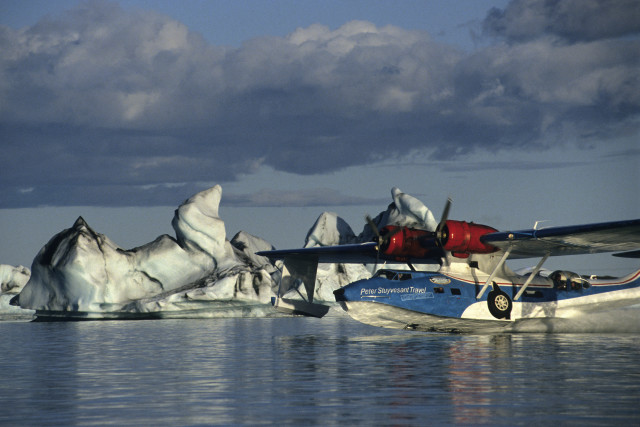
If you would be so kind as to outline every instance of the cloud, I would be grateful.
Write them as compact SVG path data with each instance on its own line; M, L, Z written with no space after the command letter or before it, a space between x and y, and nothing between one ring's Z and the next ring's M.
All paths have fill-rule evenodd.
M488 14L483 25L485 33L493 36L502 37L510 41L519 42L535 39L545 36L552 35L570 42L589 41L607 38L637 35L640 30L640 4L635 0L514 0L503 10L494 7Z
M636 3L620 1L604 12L599 4L586 1L533 2L514 1L502 11L492 10L484 22L485 32L500 40L471 54L435 41L425 32L355 21L334 30L321 25L300 28L285 37L255 37L238 48L215 47L174 19L149 11L125 12L115 3L91 2L20 31L0 26L0 145L3 155L0 195L3 207L45 204L149 205L165 204L175 188L163 187L167 182L195 186L202 182L230 182L262 165L297 174L319 174L380 160L399 158L411 152L430 154L432 160L447 159L478 151L539 149L570 141L605 145L609 139L638 133L640 106L640 43L636 24L627 19L637 11ZM596 15L606 18L580 32L579 25L557 19L559 10L587 23L596 22ZM238 196L237 203L267 203L254 196Z
M40 206L72 206L77 205L118 207L159 205L176 206L189 196L210 187L213 183L163 183L151 185L105 185L79 184L43 185L36 187L20 187L7 198L0 200L0 208L12 208ZM369 198L346 195L337 190L328 188L312 188L301 190L278 190L263 188L256 192L245 194L224 193L222 200L223 206L234 207L296 207L377 205L389 203L387 198Z
M226 206L246 207L247 206L270 207L279 207L283 206L294 207L335 206L364 205L367 204L375 205L387 203L389 199L370 198L347 196L333 189L325 188L317 188L293 191L281 191L266 188L250 194L233 194L223 196L223 201Z

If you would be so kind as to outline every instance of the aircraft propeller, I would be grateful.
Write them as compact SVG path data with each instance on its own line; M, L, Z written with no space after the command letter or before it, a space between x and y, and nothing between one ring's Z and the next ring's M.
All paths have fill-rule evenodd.
M452 203L452 200L449 196L444 208L440 221L436 229L436 241L437 245L441 248L444 246L443 241L447 238L446 234L444 230Z
M381 236L379 231L378 228L369 215L366 215L365 218L368 224L375 234L377 238L376 243L377 241L376 250L376 262L374 268L374 272L377 271L378 266L379 262L379 257L383 240L382 236Z
M402 232L403 227L398 227L393 230L386 230L386 234L381 234L379 229L373 220L368 214L365 217L367 223L374 233L376 237L376 267L379 261L381 251L383 251L384 245L388 243L396 234ZM435 244L440 248L444 248L444 242L448 238L445 229L452 203L452 199L449 197L446 203L435 233Z
M380 254L383 250L383 246L390 241L392 237L403 230L401 228L397 228L394 230L387 230L386 234L381 234L377 226L370 216L366 214L365 218L370 228L372 229L376 236L376 261L374 271L377 270L380 258Z
M382 245L385 243L386 239L381 235L377 226L369 215L366 215L365 218L369 226L375 234L377 239L376 240L377 243L376 248L376 259L375 270L377 270L377 266L379 262L379 258L381 250Z
M365 218L369 226L375 234L377 238L376 242L377 242L378 246L381 246L383 242L383 239L380 233L378 228L369 215L366 215Z

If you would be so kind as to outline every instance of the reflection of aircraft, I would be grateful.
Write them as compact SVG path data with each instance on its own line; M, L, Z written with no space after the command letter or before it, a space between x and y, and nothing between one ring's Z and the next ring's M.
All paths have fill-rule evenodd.
M370 263L381 260L406 263L410 270L381 269L370 279L356 281L335 291L335 298L352 317L364 323L385 327L427 330L461 331L476 329L482 326L503 327L525 319L570 318L583 314L640 303L640 270L623 278L586 278L572 272L556 271L548 276L539 274L544 262L551 256L617 252L615 256L640 258L640 219L592 224L501 232L487 226L447 219L451 203L449 199L437 229L433 231L388 225L379 230L369 217L368 223L378 238L369 243L258 252L270 259L284 259L281 289L274 303L278 310L321 316L327 312L328 307L313 303L317 262ZM505 265L506 259L538 258L539 262L531 272L525 275L517 275ZM283 299L284 292L298 284L303 281L307 296L306 301ZM440 266L429 271L416 271L414 264L437 264Z

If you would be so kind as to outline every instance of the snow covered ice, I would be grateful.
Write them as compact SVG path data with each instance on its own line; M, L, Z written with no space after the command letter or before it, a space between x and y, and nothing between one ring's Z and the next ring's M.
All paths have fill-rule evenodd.
M188 198L176 211L172 223L176 236L163 235L147 244L128 250L119 247L106 236L95 231L80 216L71 227L55 235L37 254L29 270L23 267L2 266L2 314L14 309L32 314L34 309L38 317L69 318L206 317L269 316L278 315L270 303L278 288L279 270L264 257L256 256L255 252L273 249L272 244L242 231L228 241L223 220L218 215L222 189L217 185ZM434 230L436 222L431 213L420 201L394 188L392 192L393 203L373 220L380 227L389 224L418 226ZM345 221L332 212L321 214L306 236L305 247L370 241L374 232L366 224L361 235L356 235ZM320 264L314 301L335 304L332 291L352 281L368 277L372 274L364 265L342 264ZM289 298L299 298L298 293L291 289Z
M29 317L32 317L34 311L22 309L19 307L11 306L10 302L16 295L20 293L30 278L31 273L29 269L23 266L13 267L15 266L0 264L0 315L3 319Z

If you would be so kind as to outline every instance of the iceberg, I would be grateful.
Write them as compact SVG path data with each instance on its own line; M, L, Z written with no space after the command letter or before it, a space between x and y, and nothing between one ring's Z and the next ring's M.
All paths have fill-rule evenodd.
M148 313L165 306L161 303L140 306L130 303L162 295L167 298L190 284L200 287L215 272L216 281L221 283L215 288L225 288L232 275L239 283L239 287L248 280L239 270L248 265L237 255L238 251L226 238L224 223L217 214L222 191L221 186L215 186L190 197L176 210L172 223L177 237L162 235L152 242L130 250L123 250L107 237L93 230L82 217L78 218L72 227L57 234L39 251L31 266L31 278L13 302L23 308L35 310L41 317L50 316L99 318L106 317L131 317L141 311ZM260 272L261 265L254 269L259 277L270 275ZM244 294L259 300L259 296L245 292ZM228 295L228 292L217 292L216 295ZM257 242L249 245L260 246Z
M256 252L275 249L269 242L240 230L231 240L227 240L224 222L218 214L222 188L218 184L193 196L179 206L172 221L175 237L164 235L147 244L128 250L118 246L106 236L93 230L81 216L72 226L53 236L34 258L31 269L13 270L11 266L2 269L2 292L8 296L14 309L36 314L37 319L83 319L201 317L259 317L280 315L271 306L271 298L277 294L280 275L279 265L273 264L265 257L257 256ZM324 212L320 215L306 236L305 246L357 243L371 240L373 232L367 224L358 236L347 223L335 213ZM393 203L373 221L380 227L389 224L435 227L434 215L419 201L396 188L392 190ZM371 277L371 266L348 264L325 264L318 268L315 301L336 306L332 291L355 280ZM300 291L291 288L289 298L299 297Z
M29 269L23 266L18 266L16 267L8 265L0 264L0 293L4 294L19 293L29 280L31 273Z
M0 264L0 318L4 319L33 318L34 310L25 310L11 305L10 301L18 295L24 287L30 278L31 274L30 270L23 266L13 266L4 264Z

